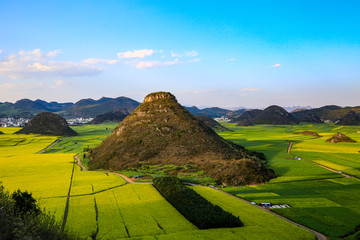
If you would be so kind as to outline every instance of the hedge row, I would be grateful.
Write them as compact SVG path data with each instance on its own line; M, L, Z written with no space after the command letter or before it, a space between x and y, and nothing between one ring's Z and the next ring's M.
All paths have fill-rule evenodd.
M225 211L218 206L211 203L193 190L183 185L180 180L175 177L158 177L153 179L154 185L163 196L186 218L192 223L200 229L240 227L243 226L242 222L236 217L230 213Z

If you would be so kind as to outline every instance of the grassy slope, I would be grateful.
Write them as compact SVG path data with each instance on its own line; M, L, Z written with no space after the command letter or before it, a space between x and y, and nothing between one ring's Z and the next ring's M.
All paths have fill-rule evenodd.
M360 210L358 203L360 188L360 180L353 178L344 178L339 174L329 171L309 162L285 159L294 157L285 153L290 140L294 142L292 153L296 156L311 160L339 171L345 172L359 177L360 149L360 143L347 143L333 144L324 142L337 132L342 132L358 141L360 140L359 127L343 127L320 124L303 124L291 126L280 126L276 127L264 125L260 125L252 127L236 127L232 124L225 124L225 126L237 131L233 134L229 133L220 134L226 138L238 142L252 149L267 149L263 152L269 157L269 165L278 173L279 177L270 181L270 184L224 189L229 192L258 203L267 202L282 204L286 203L293 207L286 209L279 209L273 210L280 214L321 232L332 237L339 237L353 231L360 223ZM304 130L309 130L317 132L324 137L316 138L294 134Z

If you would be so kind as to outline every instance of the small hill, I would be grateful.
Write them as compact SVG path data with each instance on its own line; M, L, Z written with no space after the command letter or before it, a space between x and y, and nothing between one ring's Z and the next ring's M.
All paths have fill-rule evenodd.
M354 111L350 111L342 118L341 118L337 124L337 125L341 125L354 126L360 125L360 116Z
M76 132L69 127L66 120L60 116L56 114L48 112L44 112L36 115L25 127L15 133L18 134L38 134L52 136L74 136L78 135Z
M332 143L345 142L356 142L356 141L352 139L341 133L336 133L333 137L325 141L328 142Z
M323 123L323 122L316 114L310 113L306 113L308 114L304 115L300 121L300 122L304 122L319 123Z
M104 169L117 170L136 167L145 164L170 164L179 165L192 164L202 169L206 175L216 178L218 182L226 184L252 184L264 182L276 176L274 172L263 165L260 160L263 155L249 151L243 147L223 139L205 124L197 119L178 103L174 95L167 92L156 92L146 96L143 102L115 128L112 134L97 147L89 151L89 169Z
M97 116L91 121L87 124L99 124L107 122L121 122L129 113L125 110L120 110L118 111L114 111L103 114Z
M313 131L305 131L297 133L298 134L307 135L308 136L321 137L319 134Z
M284 109L281 107L274 105L272 105L262 111L253 118L252 119L252 123L255 124L270 124L281 125L294 124L298 123L296 119Z
M248 110L244 112L244 113L237 117L233 118L232 118L231 122L234 123L239 123L244 120L247 120L251 122L251 118L252 119L258 115L258 114L262 112L262 110L256 109L251 109L253 110Z
M282 124L286 125L287 124L295 124L299 122L290 114L284 109L281 107L274 105L273 105L263 110L253 109L255 110L248 110L238 117L232 119L231 123L232 122L238 123L239 126L251 126L255 124L278 124L278 125Z
M212 118L207 116L201 115L197 115L199 116L195 116L196 118L204 123L208 126L212 128L214 130L222 132L227 131L233 131L223 126Z

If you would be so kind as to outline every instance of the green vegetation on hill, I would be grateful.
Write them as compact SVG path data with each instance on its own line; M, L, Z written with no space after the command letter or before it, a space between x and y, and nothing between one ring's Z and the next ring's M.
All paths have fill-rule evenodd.
M87 124L99 124L109 122L116 122L118 123L122 121L129 113L125 110L119 110L117 111L113 111L98 115L92 120Z
M229 213L225 211L218 206L214 205L201 196L193 190L187 187L180 182L180 180L175 177L158 177L153 179L153 184L159 191L179 212L200 229L221 228L226 228L240 227L243 225L240 220L240 219Z
M38 113L24 128L15 133L18 134L38 134L52 136L74 136L78 135L76 132L69 127L66 120L60 116L56 114L48 112Z
M209 127L202 122L198 120L176 101L175 97L169 93L160 92L148 95L142 104L131 114L124 119L115 129L112 134L97 147L91 150L88 158L90 159L88 166L92 169L102 169L121 170L138 167L145 163L154 165L159 164L167 164L182 165L189 164L198 166L208 176L215 178L220 183L235 185L240 184L253 184L267 181L275 176L274 172L266 168L260 161L265 159L263 155L254 153L240 146L225 140L218 135Z

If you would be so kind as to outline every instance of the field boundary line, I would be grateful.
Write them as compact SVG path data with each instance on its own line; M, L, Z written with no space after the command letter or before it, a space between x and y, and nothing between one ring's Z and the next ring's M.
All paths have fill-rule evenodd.
M61 141L61 138L56 139L53 143L52 143L46 147L35 153L37 154L41 154L42 153L49 148L53 146L60 141Z
M314 164L318 166L328 170L339 174L347 178L351 177L355 177L350 175L349 175L337 170L331 168L315 162L314 161L302 158L302 159ZM291 149L293 144L293 142L290 142L287 152L292 155L291 153Z
M67 218L69 206L69 203L71 191L72 182L74 173L75 166L76 160L74 155L74 158L72 172L70 182L69 190L68 192L66 204L65 208L63 221L62 226L62 231L64 230Z
M329 238L323 234L312 229L295 222L291 220L276 213L264 208L257 205L253 205L248 201L244 199L230 193L222 191L222 190L214 188L211 188L219 192L235 198L250 205L269 213L290 223L296 226L304 229L311 232L312 233L316 236L318 240L326 240Z

